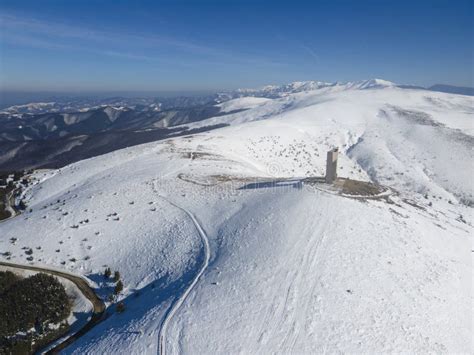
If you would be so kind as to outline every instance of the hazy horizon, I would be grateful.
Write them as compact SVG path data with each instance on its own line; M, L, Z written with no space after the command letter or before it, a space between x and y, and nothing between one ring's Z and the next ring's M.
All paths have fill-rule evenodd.
M215 91L206 91L201 91L75 91L68 92L66 91L0 91L0 108L13 105L17 105L35 101L56 99L79 98L100 98L123 97L127 98L156 97L199 96L207 95L215 93Z
M110 0L98 2L18 1L4 0L0 6L0 46L1 51L0 76L2 91L55 92L206 92L310 80L346 82L380 77L398 83L425 86L442 83L458 86L472 86L473 77L472 60L472 3L468 1L400 1L391 3L374 1L355 2L343 0L331 2L272 2L271 6L263 1L230 1L223 3L212 1L143 1L131 3Z
M103 99L116 97L131 98L169 98L173 97L186 96L190 97L211 95L220 92L230 91L234 89L217 89L215 90L187 90L165 91L106 91L108 90L100 91L16 91L0 90L0 109L8 106L25 104L30 102L47 101L66 99L94 98L99 99ZM436 84L424 88L428 89L432 86L441 85L456 87L463 89L472 89L472 87L466 87L443 83L435 83ZM395 83L401 85L412 85L404 83ZM285 83L274 84L276 85L287 84ZM273 83L268 84L273 86Z

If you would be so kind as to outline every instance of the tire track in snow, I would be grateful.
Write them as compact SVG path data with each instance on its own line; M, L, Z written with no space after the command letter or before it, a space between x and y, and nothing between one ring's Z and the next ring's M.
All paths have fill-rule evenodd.
M193 213L169 200L169 199L161 195L155 190L159 197L163 199L170 204L184 212L192 221L200 236L203 244L204 252L204 261L190 285L186 289L181 296L177 298L168 310L163 320L160 328L158 342L159 340L158 349L158 354L162 355L166 355L166 331L169 323L173 317L177 312L199 280L202 275L208 266L210 257L210 250L208 237L204 230Z
M259 329L258 346L254 352L259 353L265 353L268 341L274 337L280 338L279 347L289 353L295 353L297 341L301 333L305 333L306 320L302 324L298 324L298 320L305 319L312 300L301 294L301 290L311 290L308 295L314 295L319 278L317 265L321 262L320 256L324 249L327 232L327 224L321 222L332 213L328 209L325 214L321 214L307 225L298 234L308 236L300 239L287 250L287 258L294 258L294 270L287 272L285 279L266 311ZM317 276L308 279L303 276L309 273ZM281 329L288 329L285 333L281 334Z

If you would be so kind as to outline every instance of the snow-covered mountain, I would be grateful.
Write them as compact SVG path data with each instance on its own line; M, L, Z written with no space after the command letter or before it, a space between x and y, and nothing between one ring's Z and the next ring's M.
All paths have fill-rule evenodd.
M316 90L320 93L338 92L348 90L362 90L374 88L393 87L393 83L377 79L345 83L297 82L281 86L268 86L261 89L249 90L240 90L203 97L182 97L161 99L139 98L131 99L115 98L95 100L79 99L45 103L33 103L7 108L0 115L0 170L15 170L39 167L56 167L135 144L144 143L177 134L176 129L167 128L203 120L212 117L252 108L264 99L281 97L300 92L307 92ZM235 107L232 98L247 97L238 102L239 106ZM215 126L200 127L201 131L215 128ZM184 126L178 130L183 134L188 133Z
M213 94L197 96L155 97L137 97L133 98L119 97L102 98L86 97L52 97L46 102L32 102L2 107L0 113L13 115L30 114L75 112L91 110L107 106L124 107L138 111L157 111L173 109L180 109L206 105L236 97L249 96L266 97L273 98L288 94L325 88L332 88L339 90L350 88L357 89L392 87L396 86L401 88L427 90L473 96L473 88L438 84L426 88L412 85L400 85L381 79L370 79L361 81L343 82L301 81L282 85L268 85L261 88L240 89Z
M0 115L0 123L3 127L0 131L0 141L22 141L55 139L76 134L91 134L104 131L121 130L141 130L159 127L166 127L186 123L192 120L198 120L211 117L218 114L220 110L210 105L193 108L174 110L158 110L154 107L148 110L135 110L127 107L107 106L74 112L10 115Z
M127 309L123 314L113 313L67 349L64 353L181 353L204 354L250 353L472 353L472 271L473 199L472 168L474 140L473 97L402 88L377 79L356 84L295 83L285 87L261 89L269 95L244 92L241 96L218 104L220 115L186 124L191 130L220 124L226 127L127 148L78 162L56 170L34 172L35 181L23 197L31 211L0 224L0 251L11 253L11 262L25 263L24 247L34 247L34 263L59 267L89 277L104 297L112 291L101 275L105 265L120 271L126 287L122 296ZM385 185L386 192L375 198L355 198L317 180L324 175L327 150L340 147L338 176Z
M394 83L380 79L370 79L368 80L349 82L331 82L309 81L295 82L283 85L270 85L255 89L240 89L233 91L218 94L218 99L223 100L234 98L250 96L272 98L277 98L297 93L317 90L319 91L324 90L327 92L334 92L348 90L358 90L393 87L398 86Z

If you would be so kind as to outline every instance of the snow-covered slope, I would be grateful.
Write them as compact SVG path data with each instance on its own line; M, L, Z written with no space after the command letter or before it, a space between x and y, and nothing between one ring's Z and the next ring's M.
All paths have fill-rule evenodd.
M239 126L220 129L220 140L236 142L227 146L227 152L257 163L262 173L277 163L280 175L289 176L305 176L311 173L323 175L325 152L333 146L339 146L343 150L341 174L348 177L372 180L408 192L431 193L451 199L453 194L468 205L473 203L473 186L471 182L472 171L465 168L473 161L472 148L474 144L473 101L470 97L395 88L386 88L379 90L347 90L328 93L325 89L295 94L263 103L252 110L193 123L191 127L225 123ZM219 149L211 144L216 139L209 139L206 144Z
M239 110L243 110L257 107L264 103L265 103L271 100L265 98L255 97L249 96L251 97L244 97L226 101L217 105L220 109L220 113L226 113Z
M91 277L104 297L112 291L101 275L105 264L120 271L124 280L126 312L111 315L69 348L66 353L94 353L153 354L157 352L202 354L253 353L313 353L472 352L472 208L472 184L469 167L472 163L472 98L366 83L370 90L321 88L267 100L239 99L225 103L229 112L245 108L251 109L205 120L194 126L224 123L232 125L209 132L133 147L75 163L59 170L35 172L37 183L26 192L26 200L32 211L0 224L0 251L12 253L11 262L26 262L22 247L43 247L34 251L34 263L58 266ZM304 183L300 178L324 175L326 150L334 146L340 147L339 176L378 182L397 190L388 199L358 200L335 194L324 185ZM277 181L256 183L257 178Z

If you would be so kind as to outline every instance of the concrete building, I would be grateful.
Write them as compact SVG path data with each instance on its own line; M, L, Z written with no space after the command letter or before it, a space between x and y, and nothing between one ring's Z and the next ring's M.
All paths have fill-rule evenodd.
M330 183L331 184L336 180L337 176L337 167L338 151L338 147L327 152L327 157L326 172L325 179L326 183Z

